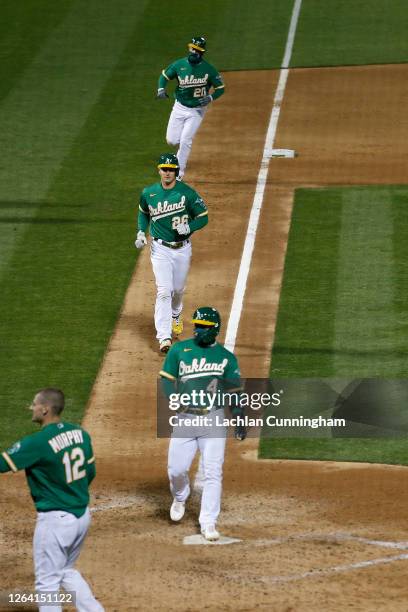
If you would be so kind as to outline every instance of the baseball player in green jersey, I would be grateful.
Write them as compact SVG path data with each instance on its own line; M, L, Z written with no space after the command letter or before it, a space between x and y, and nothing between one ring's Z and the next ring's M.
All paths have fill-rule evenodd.
M90 435L79 426L62 421L60 416L64 408L64 394L59 389L47 388L37 392L30 407L33 421L41 426L41 431L22 439L0 455L0 472L15 472L25 468L28 485L37 511L37 519L33 542L33 550L35 573L35 587L37 592L58 592L60 587L76 593L76 610L94 612L103 612L103 607L94 597L88 584L77 570L73 567L80 553L90 524L89 504L89 486L95 475L95 464ZM57 612L62 610L61 606L45 604L38 607L41 612Z
M204 479L199 520L202 535L209 541L219 540L216 524L220 512L222 485L222 469L224 458L226 439L226 426L214 428L214 420L207 426L189 427L183 430L183 420L191 417L208 415L213 419L216 412L223 416L223 408L214 404L212 409L201 405L197 408L193 403L178 415L177 431L173 430L168 453L168 473L173 501L170 511L170 516L173 521L180 521L185 514L185 504L190 492L188 472L197 450L201 451ZM227 392L239 391L241 387L239 366L236 357L216 340L221 324L220 316L217 310L211 307L200 307L194 313L192 321L194 325L194 337L177 343L171 349L167 355L160 373L168 395L174 391L194 397L193 392L203 390L215 394L221 387ZM244 426L237 425L235 429L235 437L240 440L246 439L246 430ZM242 416L242 408L236 404L232 410L233 416Z
M155 324L160 351L166 354L172 342L172 332L176 335L181 334L183 329L182 314L182 300L192 253L190 238L192 233L204 227L208 222L208 210L200 195L185 183L176 181L179 168L177 156L170 154L164 154L159 157L158 168L160 181L143 189L140 199L137 237L135 243L136 248L141 249L147 244L146 231L150 223L151 247L151 260L157 288L157 294L155 308Z
M166 86L169 80L177 79L177 85L175 91L175 102L169 119L166 136L168 144L179 146L177 154L180 166L179 180L183 177L195 134L200 126L209 104L221 96L224 92L224 83L216 68L203 59L206 48L206 40L202 37L193 37L188 46L189 52L188 56L175 61L162 71L158 83L157 99L169 98L166 92Z

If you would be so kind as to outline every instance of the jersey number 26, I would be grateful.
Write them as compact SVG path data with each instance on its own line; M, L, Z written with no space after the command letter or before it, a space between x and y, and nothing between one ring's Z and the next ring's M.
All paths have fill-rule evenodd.
M187 214L181 216L174 216L172 219L172 229L175 230L180 223L187 223L189 218Z

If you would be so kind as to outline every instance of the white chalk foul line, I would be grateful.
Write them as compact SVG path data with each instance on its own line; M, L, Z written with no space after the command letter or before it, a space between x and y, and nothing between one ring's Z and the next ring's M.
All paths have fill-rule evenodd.
M246 288L255 242L256 234L263 202L270 157L270 151L273 147L283 98L289 73L289 66L302 0L295 0L281 69L265 141L263 155L259 172L251 211L237 280L226 333L225 346L228 350L233 351L235 347L236 339Z
M408 553L401 553L403 554L392 556L379 558L370 560L335 566L327 568L307 571L302 573L283 576L263 576L259 577L260 581L265 584L290 582L312 577L314 578L349 571L356 569L362 569L374 566L391 563L403 560L408 560Z
M258 547L281 544L299 541L324 541L328 543L333 542L338 542L345 541L356 542L368 545L381 547L400 550L408 550L408 542L402 542L388 541L372 539L345 533L325 534L314 534L298 534L290 536L279 537L268 539L260 539L252 541L251 544Z

